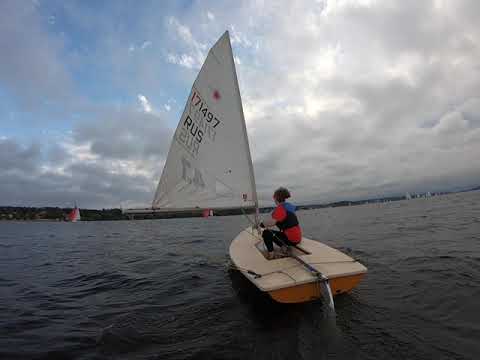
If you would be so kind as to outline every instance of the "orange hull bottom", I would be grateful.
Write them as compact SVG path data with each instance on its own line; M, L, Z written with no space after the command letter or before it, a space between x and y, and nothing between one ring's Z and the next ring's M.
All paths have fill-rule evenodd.
M322 297L321 292L321 287L319 283L308 283L286 288L270 291L269 294L275 301L283 303L297 303L306 302L318 299ZM333 296L348 292L356 286L361 280L365 274L358 274L349 276L334 278L329 281L332 293Z

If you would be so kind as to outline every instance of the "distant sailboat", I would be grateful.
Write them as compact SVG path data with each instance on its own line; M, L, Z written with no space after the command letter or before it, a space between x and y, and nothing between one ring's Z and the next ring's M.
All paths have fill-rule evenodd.
M246 127L229 34L225 32L211 49L194 83L172 141L161 177L152 204L152 211L165 211L188 209L204 209L203 216L213 215L214 209L229 208L255 209L254 226L243 230L232 242L229 250L230 256L237 269L260 290L266 292L276 301L288 303L304 302L326 296L333 308L333 295L347 292L357 285L367 271L366 267L343 253L317 241L303 238L301 244L292 250L289 256L278 259L266 259L258 218L258 203L253 168Z
M211 209L204 209L202 213L202 216L205 218L213 216L213 210Z
M74 222L81 221L81 218L80 211L76 204L75 203L75 207L72 210L68 215L68 219L70 222Z

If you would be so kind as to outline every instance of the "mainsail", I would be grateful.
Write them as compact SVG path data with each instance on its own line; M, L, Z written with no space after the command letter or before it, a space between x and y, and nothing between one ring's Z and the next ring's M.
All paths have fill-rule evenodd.
M207 209L227 207L258 207L253 169L242 105L229 35L226 31L211 49L194 83L182 115L174 135L158 187L152 204L152 208L169 208L173 209L190 208L200 208Z
M80 212L77 206L75 206L75 208L69 213L68 217L69 221L73 222L80 221L81 219Z

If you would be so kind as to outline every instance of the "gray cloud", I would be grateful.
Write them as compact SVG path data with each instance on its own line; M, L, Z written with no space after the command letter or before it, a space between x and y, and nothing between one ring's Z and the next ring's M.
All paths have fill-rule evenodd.
M165 64L168 54L191 56L197 63L204 52L203 44L211 44L227 28L231 29L235 55L242 59L237 67L260 197L270 202L272 190L279 185L290 186L297 201L325 201L432 190L479 184L478 156L480 152L480 34L477 16L480 6L478 1L437 2L433 1L380 1L367 6L353 3L294 1L273 4L242 1L233 12L230 5L216 4L215 21L198 20L210 3L194 4L183 12L184 17L169 22L170 14L159 22L154 3L138 11L140 22L131 28L114 26L106 14L97 14L73 2L61 6L78 28L93 26L100 33L95 48L69 55L69 65L93 64L99 58L111 74L107 78L116 87L130 91L133 99L139 94L177 95L176 87L187 93L196 72L173 64ZM173 134L159 115L142 113L125 106L121 110L101 109L87 103L88 109L76 107L80 119L67 142L22 146L13 140L1 142L0 155L1 177L2 199L49 203L83 199L86 205L102 207L126 201L149 203ZM26 102L38 102L45 95L58 99L71 82L65 69L63 40L46 32L39 16L13 2L2 2L2 14L9 12L10 18L0 24L0 43L11 51L0 66L0 84ZM152 41L152 45L141 50L144 41ZM38 58L39 62L31 65L28 60ZM32 22L31 30L22 24ZM129 51L130 44L136 44L133 51Z
M172 130L167 128L165 124L166 119L158 115L126 109L115 111L111 111L103 112L95 116L95 120L86 123L78 126L75 130L73 136L75 142L80 143L90 143L92 153L103 158L128 159L132 159L147 160L151 158L159 159L166 154L173 133Z
M262 143L262 148L255 156L262 165L255 169L260 184L291 184L298 187L297 198L304 201L314 198L331 200L344 196L361 196L383 191L399 193L421 188L451 186L454 182L471 185L480 182L474 159L480 152L477 130L479 113L478 102L480 71L478 64L480 34L470 13L477 5L471 2L443 3L448 8L436 8L433 2L408 2L380 2L370 6L353 5L308 12L311 4L300 2L289 4L278 15L274 8L268 8L264 19L275 32L265 34L264 43L272 69L283 77L247 83L247 95L253 86L254 97L247 96L247 105L275 97L279 102L264 107L260 113L268 113L275 123L260 115L255 121L251 144ZM287 25L292 20L290 14L310 14L304 21L297 19L295 28ZM262 164L287 164L281 174ZM308 98L318 100L317 109L308 113ZM301 110L293 116L285 110L284 102ZM284 149L282 159L278 159L279 148Z
M151 199L151 195L154 186L150 177L138 175L113 174L110 169L102 164L76 162L65 167L62 173L42 169L42 162L32 161L26 167L25 156L37 159L42 151L37 147L24 148L17 144L12 144L16 151L8 153L11 158L7 162L4 157L0 157L0 193L1 205L44 206L72 206L75 200L81 207L92 207L96 208L111 207L118 207L124 202L129 200L141 203L148 203ZM5 146L1 145L2 150L5 150ZM16 163L10 160L16 159Z
M0 140L0 198L3 205L47 205L68 206L76 200L81 207L117 207L123 204L147 204L151 201L173 131L165 127L163 119L157 115L127 109L104 111L93 116L92 120L79 124L70 138L65 138L62 143L22 145L11 139Z
M151 202L151 190L148 186L151 180L141 176L130 177L126 176L114 176L105 169L92 168L88 166L69 169L72 175L60 175L48 172L28 177L11 173L0 173L0 196L3 205L38 206L72 206L75 201L82 207L99 208L118 207L127 199L134 199L139 202Z
M34 170L38 165L41 159L41 152L39 144L33 144L27 147L21 146L11 139L0 139L0 168L2 172L16 171L26 172Z

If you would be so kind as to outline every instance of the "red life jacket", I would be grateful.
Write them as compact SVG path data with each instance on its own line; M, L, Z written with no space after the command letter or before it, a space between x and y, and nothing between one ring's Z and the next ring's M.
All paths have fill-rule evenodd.
M295 213L295 206L289 203L284 202L279 204L272 213L272 218L276 221L276 225L281 231L285 233L289 241L296 244L300 242L302 238L302 234L298 219Z

